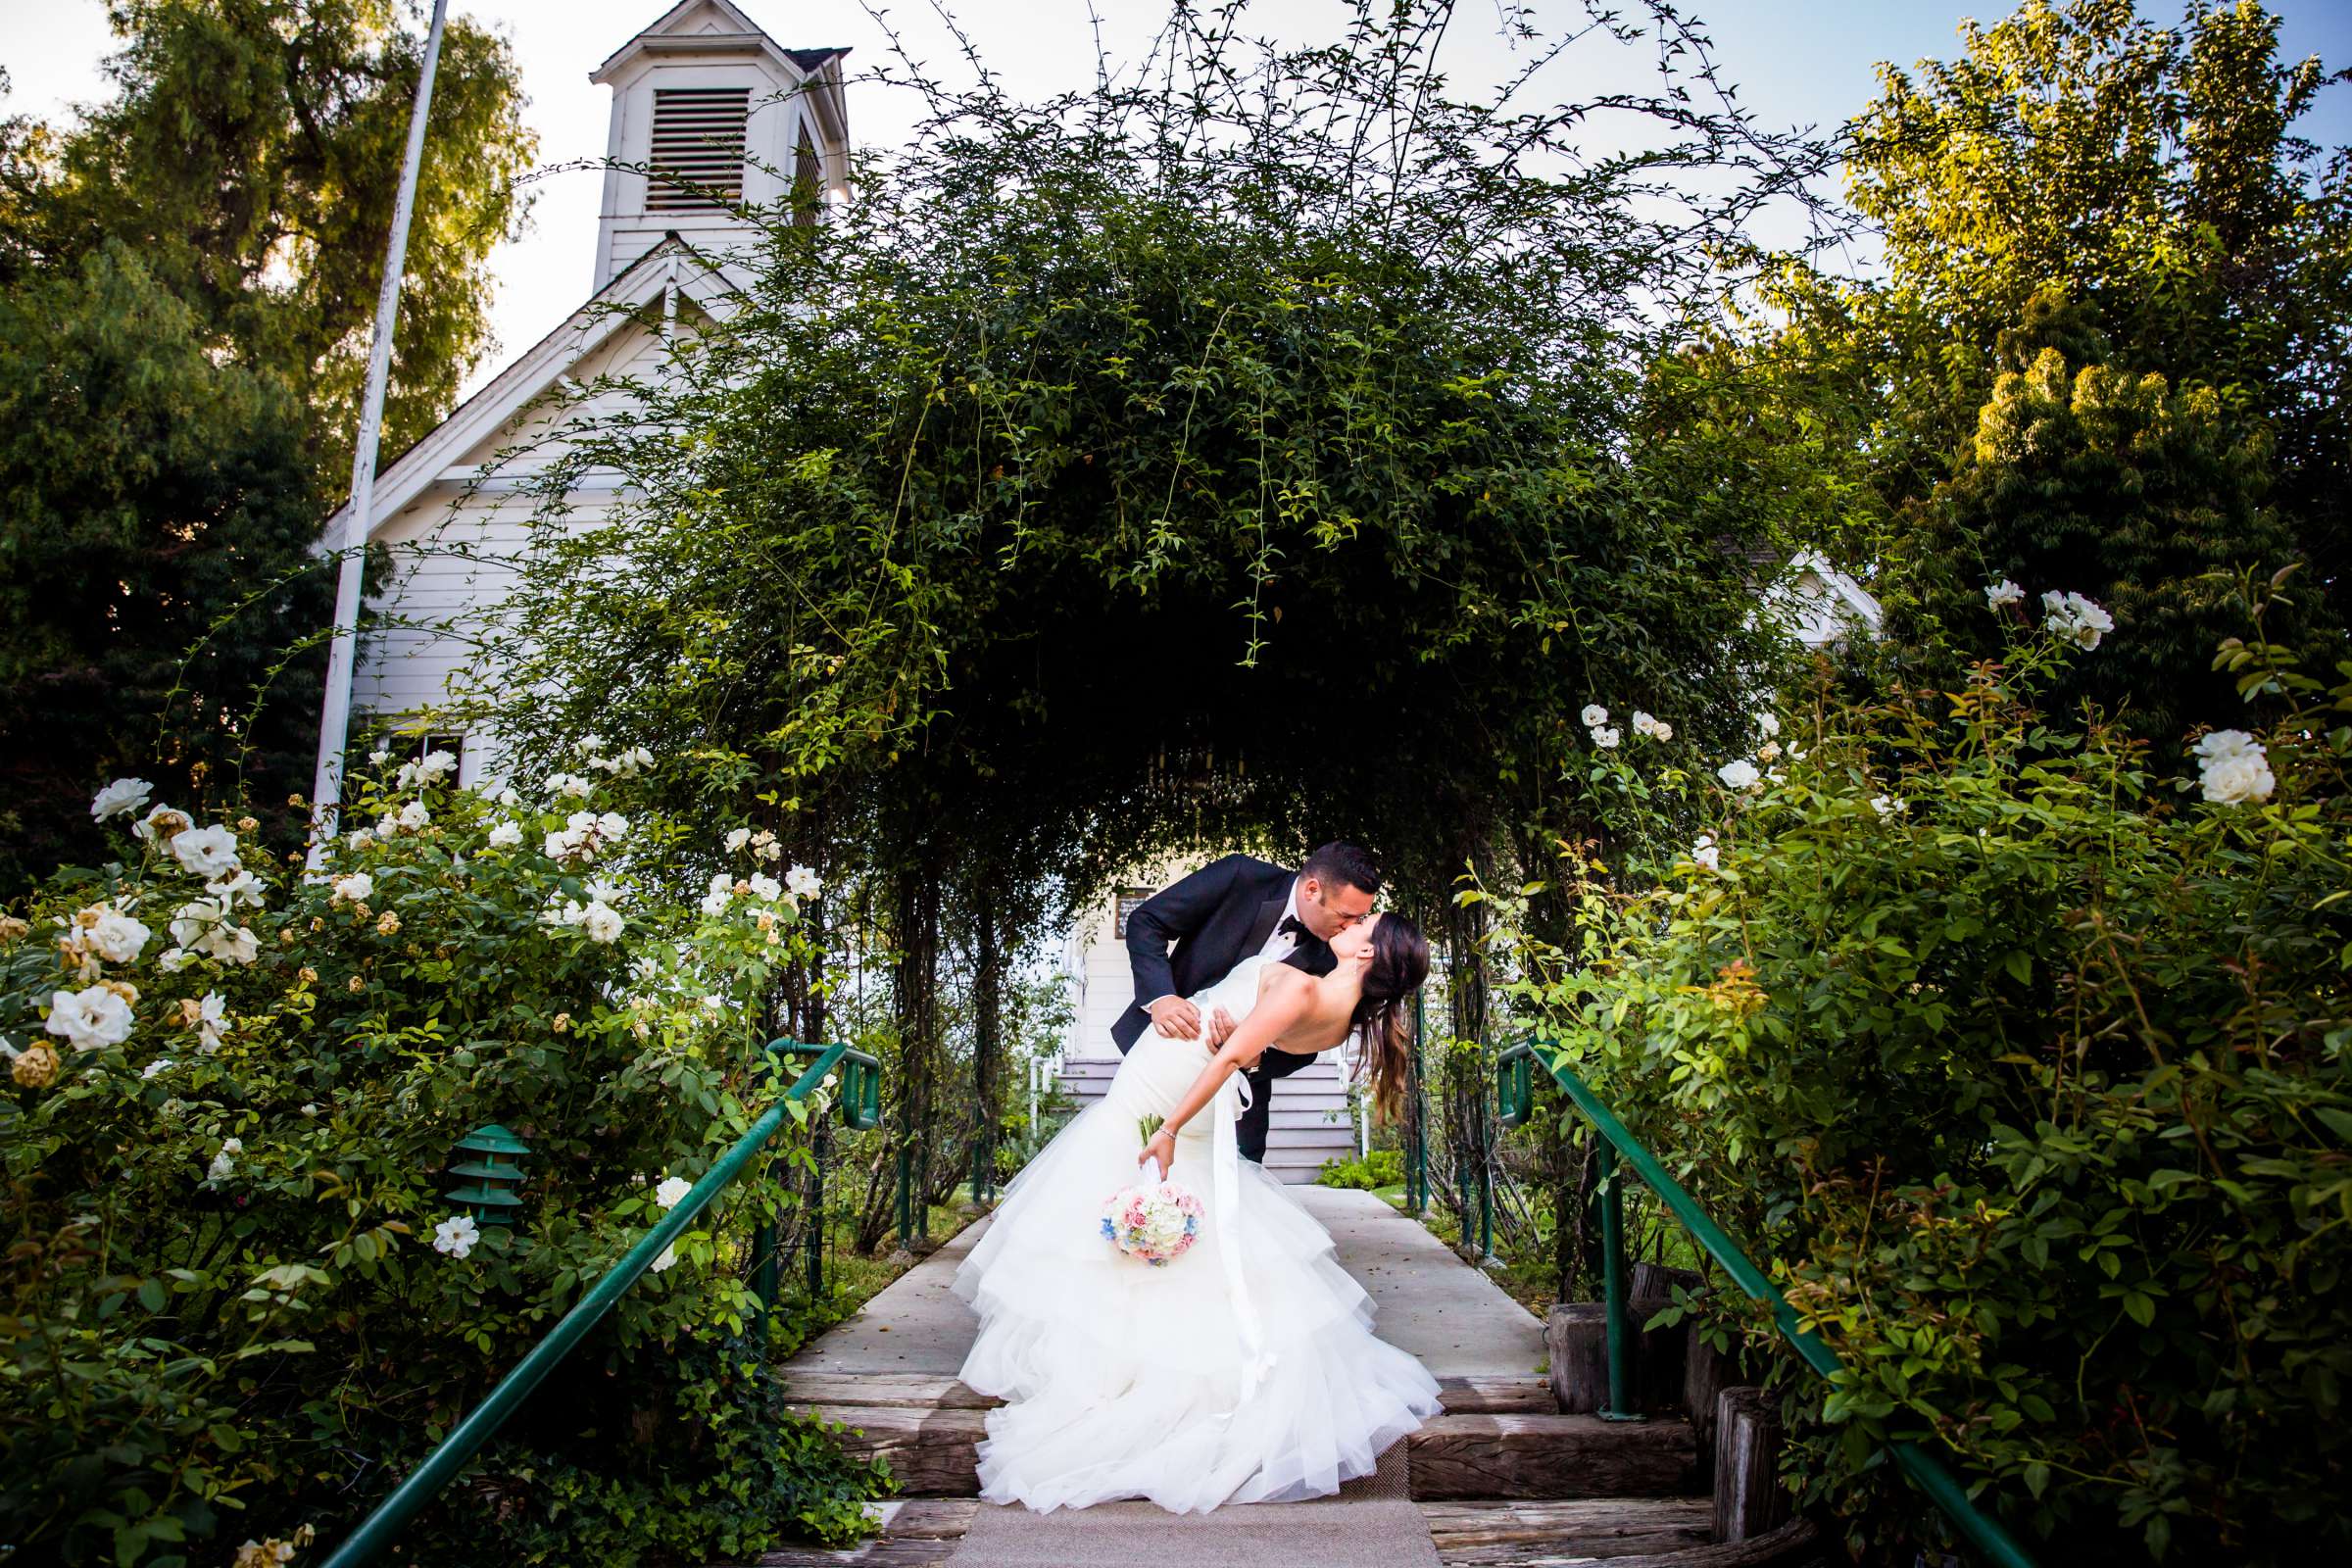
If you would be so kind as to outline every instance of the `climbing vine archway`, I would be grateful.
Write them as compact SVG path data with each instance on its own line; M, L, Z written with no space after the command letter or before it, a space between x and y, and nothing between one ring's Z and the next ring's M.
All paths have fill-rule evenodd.
M1373 844L1427 916L1470 862L1521 874L1520 851L1589 837L1596 820L1585 703L1674 712L1687 747L1738 728L1736 697L1776 655L1755 609L1754 562L1784 543L1786 500L1738 494L1713 444L1725 410L1690 410L1659 371L1696 335L1753 208L1801 189L1806 150L1675 98L1619 101L1716 185L1704 199L1664 189L1644 160L1589 160L1572 143L1592 105L1537 114L1447 99L1431 55L1440 9L1378 22L1366 7L1350 46L1299 59L1188 15L1170 27L1168 76L1035 106L925 84L934 112L906 152L861 171L851 202L814 228L780 220L731 277L752 276L721 327L680 338L662 374L629 386L629 412L574 418L536 480L547 503L505 625L483 663L504 693L498 726L528 756L587 727L680 759L675 788L708 806L762 815L805 860L877 880L910 1060L896 1079L921 1180L939 1173L936 967L946 932L990 975L1010 938L1142 856L1184 843L1241 842L1287 854L1338 835ZM591 524L567 514L589 469L625 475L623 499ZM1462 983L1481 987L1473 918L1449 924ZM1484 1147L1465 1076L1463 1148Z

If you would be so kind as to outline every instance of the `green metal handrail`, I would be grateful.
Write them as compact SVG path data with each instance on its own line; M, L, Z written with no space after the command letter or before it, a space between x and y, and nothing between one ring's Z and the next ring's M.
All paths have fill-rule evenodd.
M1533 1066L1539 1042L1554 1054L1545 1064L1553 1079L1602 1137L1598 1145L1609 1395L1607 1418L1637 1419L1632 1393L1633 1333L1627 1313L1621 1192L1615 1158L1621 1156L1747 1297L1769 1304L1777 1327L1808 1366L1829 1380L1845 1370L1843 1362L1818 1335L1805 1327L1793 1307L1734 1240L1709 1217L1568 1065L1558 1044L1530 1037L1512 1045L1497 1056L1497 1118L1507 1128L1529 1120L1533 1109ZM1896 1465L1921 1489L1971 1544L2001 1568L2036 1568L2031 1554L1997 1520L1974 1507L1966 1489L1943 1461L1913 1443L1897 1442L1888 1446Z
M879 1062L842 1043L814 1049L779 1040L768 1047L771 1055L817 1049L816 1057L667 1213L621 1257L394 1492L377 1506L324 1563L323 1568L359 1568L371 1561L500 1429L554 1368L609 1312L653 1263L752 1162L788 1118L792 1102L806 1098L839 1065L847 1064L847 1077L840 1100L846 1120L854 1127L871 1127L879 1119Z

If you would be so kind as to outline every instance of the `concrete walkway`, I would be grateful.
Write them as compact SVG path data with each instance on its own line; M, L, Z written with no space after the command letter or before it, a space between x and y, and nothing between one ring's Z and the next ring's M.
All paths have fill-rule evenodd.
M1532 1376L1544 1365L1544 1326L1481 1271L1463 1262L1422 1225L1370 1193L1306 1186L1289 1189L1333 1235L1338 1262L1369 1292L1376 1305L1375 1330L1381 1338L1415 1355L1438 1378ZM863 1309L803 1348L789 1367L803 1373L888 1373L954 1378L977 1332L976 1318L949 1288L955 1271L986 1227L985 1219L976 1222L874 1297Z

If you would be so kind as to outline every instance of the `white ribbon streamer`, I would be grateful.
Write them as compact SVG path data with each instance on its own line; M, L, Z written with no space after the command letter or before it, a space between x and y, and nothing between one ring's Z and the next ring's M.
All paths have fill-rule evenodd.
M1243 1354L1240 1405L1248 1404L1275 1364L1275 1357L1266 1349L1262 1325L1250 1295L1242 1264L1240 1177L1237 1121L1251 1102L1251 1091L1243 1073L1236 1069L1220 1088L1212 1104L1212 1195L1220 1256L1241 1336Z

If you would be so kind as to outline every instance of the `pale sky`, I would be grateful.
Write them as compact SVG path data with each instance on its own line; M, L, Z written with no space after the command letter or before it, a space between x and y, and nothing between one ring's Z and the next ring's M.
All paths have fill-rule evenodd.
M2009 7L1953 0L1693 0L1684 8L1706 24L1724 74L1767 125L1835 125L1875 94L1874 64L1954 55L1959 18L1995 19ZM586 81L590 70L667 9L671 0L452 0L452 10L504 27L518 58L544 166L602 156L610 94ZM527 234L499 248L492 265L500 286L492 315L500 346L476 371L468 390L562 321L590 292L601 174L589 169L543 177ZM0 59L14 84L4 111L56 119L106 93L99 63L114 47L102 0L0 0ZM1022 97L1091 81L1096 59L1085 0L956 0L952 7L993 69ZM856 142L888 146L904 138L911 109L889 91L855 79L887 54L881 26L856 0L737 0L750 17L785 47L851 46L850 120ZM1464 83L1489 81L1513 69L1516 56L1497 34L1497 0L1463 0L1444 49L1447 71ZM2270 0L2284 20L2283 48L2291 58L2318 52L2331 67L2352 64L2352 5L2343 0ZM1330 0L1264 0L1252 9L1253 29L1299 43L1330 36L1341 8ZM1544 102L1561 101L1643 63L1603 46L1581 47L1552 69ZM1098 0L1112 60L1132 63L1166 11L1162 0ZM900 3L892 19L937 74L953 80L959 64L930 5ZM2302 133L2330 145L2352 144L2352 85L2330 86ZM1582 8L1554 0L1533 0L1537 23L1569 24ZM2177 7L2149 4L2143 10L2169 20Z

